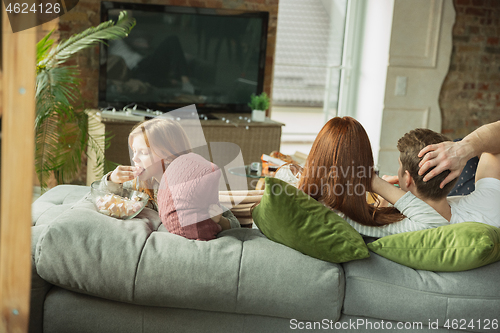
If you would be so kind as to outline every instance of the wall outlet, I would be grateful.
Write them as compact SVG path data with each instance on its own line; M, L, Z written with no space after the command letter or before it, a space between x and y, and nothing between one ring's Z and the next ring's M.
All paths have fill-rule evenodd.
M407 91L407 83L408 77L404 76L398 76L396 77L395 96L405 96Z

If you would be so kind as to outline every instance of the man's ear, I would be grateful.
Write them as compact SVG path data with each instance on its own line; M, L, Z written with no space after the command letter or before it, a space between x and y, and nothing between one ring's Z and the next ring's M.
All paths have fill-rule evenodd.
M410 188L411 185L415 185L415 181L414 180L411 176L408 170L405 170L405 180L404 178L406 188Z

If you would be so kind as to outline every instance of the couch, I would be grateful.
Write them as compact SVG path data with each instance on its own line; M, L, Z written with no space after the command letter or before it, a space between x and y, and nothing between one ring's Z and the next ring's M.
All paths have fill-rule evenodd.
M444 273L411 269L372 253L369 258L340 264L321 261L269 240L256 229L243 228L224 231L214 240L207 242L189 240L167 232L161 223L157 213L146 208L136 218L124 221L98 214L89 198L89 186L60 185L43 194L32 206L32 280L30 322L30 332L241 332L286 332L290 331L377 332L385 331L452 332L497 332L500 318L500 262L469 271Z

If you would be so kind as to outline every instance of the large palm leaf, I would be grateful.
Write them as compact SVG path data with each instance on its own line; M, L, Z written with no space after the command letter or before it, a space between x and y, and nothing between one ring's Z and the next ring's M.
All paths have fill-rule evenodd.
M42 189L46 188L48 178L52 172L59 183L70 181L77 174L82 162L82 157L86 152L87 145L96 152L97 160L97 168L111 165L104 158L104 152L98 144L99 138L89 135L88 118L84 110L79 89L79 70L74 66L60 66L79 51L105 41L126 37L135 24L135 19L127 17L126 12L121 12L116 24L112 21L105 22L96 27L90 28L81 33L77 34L53 47L54 42L50 39L51 33L44 37L37 45L36 109L35 130L35 162L36 170Z

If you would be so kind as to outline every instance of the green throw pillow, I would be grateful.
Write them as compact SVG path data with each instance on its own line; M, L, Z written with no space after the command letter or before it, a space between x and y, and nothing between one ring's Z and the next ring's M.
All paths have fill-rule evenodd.
M368 249L360 234L343 219L332 211L302 191L287 183L275 178L265 178L265 192L259 205L254 208L252 215L254 221L261 231L265 235L271 240L282 244L315 258L336 263L340 263L369 257Z
M367 245L370 250L384 257L401 264L417 269L436 271L462 271L477 268L500 260L500 228L477 222L466 222L430 229L385 236Z

